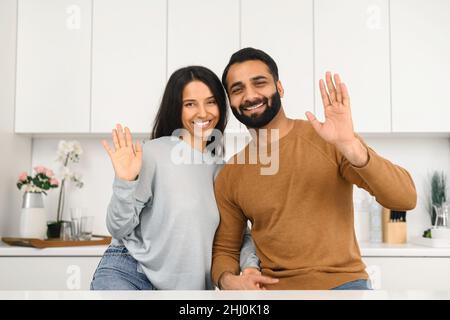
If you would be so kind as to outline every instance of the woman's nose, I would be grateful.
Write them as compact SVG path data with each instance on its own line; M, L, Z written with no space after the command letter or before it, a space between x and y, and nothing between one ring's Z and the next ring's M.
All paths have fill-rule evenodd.
M200 104L198 110L197 116L201 118L205 118L207 116L207 112L205 106L202 104Z

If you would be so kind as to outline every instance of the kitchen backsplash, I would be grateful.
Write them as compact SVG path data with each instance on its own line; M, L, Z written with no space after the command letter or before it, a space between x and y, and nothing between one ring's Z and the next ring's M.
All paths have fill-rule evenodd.
M428 176L432 170L444 170L448 175L450 170L450 139L443 137L429 137L423 138L401 137L365 137L365 141L378 153L393 162L402 166L408 170L414 179L418 194L417 208L408 213L408 237L420 236L429 225L429 218L426 208L425 190ZM101 138L78 138L84 151L79 164L74 164L73 168L82 174L84 185L82 189L78 189L73 186L69 186L66 201L65 219L70 217L69 208L74 207L86 208L89 215L95 216L94 233L101 234L108 234L105 223L106 208L109 202L112 192L113 170L109 159L101 144ZM34 138L32 145L32 166L43 165L52 168L56 173L59 169L55 160L58 143L60 139L50 138ZM368 193L356 187L354 193L355 215L355 229L359 240L369 240L369 217L364 205L363 199L371 196ZM49 214L49 219L55 218L56 214L58 195L58 191L52 190L46 198L45 204ZM14 233L13 226L18 225L10 221L7 225L11 226L7 233Z

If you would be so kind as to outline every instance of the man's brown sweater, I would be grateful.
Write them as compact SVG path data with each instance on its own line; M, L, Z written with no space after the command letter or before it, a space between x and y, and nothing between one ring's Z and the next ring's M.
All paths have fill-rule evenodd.
M221 275L227 271L239 275L239 254L247 219L252 222L252 233L263 274L281 279L278 283L266 287L270 289L329 289L350 281L368 278L354 232L353 199L353 183L366 190L383 206L395 210L410 210L415 207L417 197L414 183L406 170L381 157L368 147L369 160L365 166L360 168L355 167L337 151L335 147L321 139L307 121L296 120L293 129L279 140L279 171L273 175L261 175L260 168L268 166L259 164L226 164L215 181L215 193L221 219L220 224L216 232L213 249L212 276L216 286ZM242 152L249 153L248 145ZM238 163L236 155L232 163Z

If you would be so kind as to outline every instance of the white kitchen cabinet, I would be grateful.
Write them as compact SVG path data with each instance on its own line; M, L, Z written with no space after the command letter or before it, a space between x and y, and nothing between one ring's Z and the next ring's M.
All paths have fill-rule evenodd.
M15 132L22 133L41 133L54 132L81 133L89 132L90 92L91 10L91 0L18 0L18 7L16 100Z
M0 290L89 290L92 277L102 257L0 257Z
M284 109L288 117L299 119L306 119L305 115L306 111L314 112L313 52L313 1L284 0L280 1L270 0L242 0L241 19L241 47L252 47L263 50L273 58L278 66L280 79L285 91L285 96L282 100Z
M325 79L325 72L339 73L349 90L354 127L356 132L391 132L390 78L389 59L389 13L388 0L314 0L315 30L315 110L320 121L324 119L323 107L318 84L320 78ZM409 6L405 4L405 8L409 10ZM405 23L405 28L409 27Z
M153 121L159 106L166 80L166 43L167 5L166 0L95 0L93 8L92 77L92 124L91 131L95 133L109 133L116 123L121 123L129 127L132 133L149 133L153 125Z
M210 69L220 77L232 54L239 49L239 0L168 0L168 78L177 69L190 65L201 65ZM239 130L241 125L229 111L229 117L228 130Z
M392 63L392 119L394 132L450 132L450 92L449 88L450 74L450 0L391 0L391 41Z
M372 281L374 289L389 290L450 290L450 257L363 257L363 260L367 267L367 271Z

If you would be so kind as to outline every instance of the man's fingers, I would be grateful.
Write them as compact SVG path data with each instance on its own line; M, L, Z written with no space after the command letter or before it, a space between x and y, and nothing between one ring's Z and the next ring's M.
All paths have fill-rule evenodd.
M330 105L331 103L327 92L325 86L325 84L322 78L321 80L320 78L319 82L319 86L322 99L322 100L324 107Z
M336 85L336 96L337 102L342 103L342 97L341 82L340 78L338 74L334 74L334 81Z
M350 99L347 87L346 87L345 83L341 82L340 87L341 87L342 97L342 102L344 105L348 107L350 104Z
M264 284L271 284L278 283L279 281L279 279L274 278L266 276L252 276L254 281L258 283L259 285Z
M305 114L307 118L317 133L320 130L322 125L312 113L308 111Z
M327 71L326 74L326 80L327 88L328 90L331 103L333 103L335 100L336 102L336 90L332 81L331 71Z
M248 275L252 274L257 275L261 275L261 273L258 269L250 267L246 268L245 268L242 273L244 275Z

